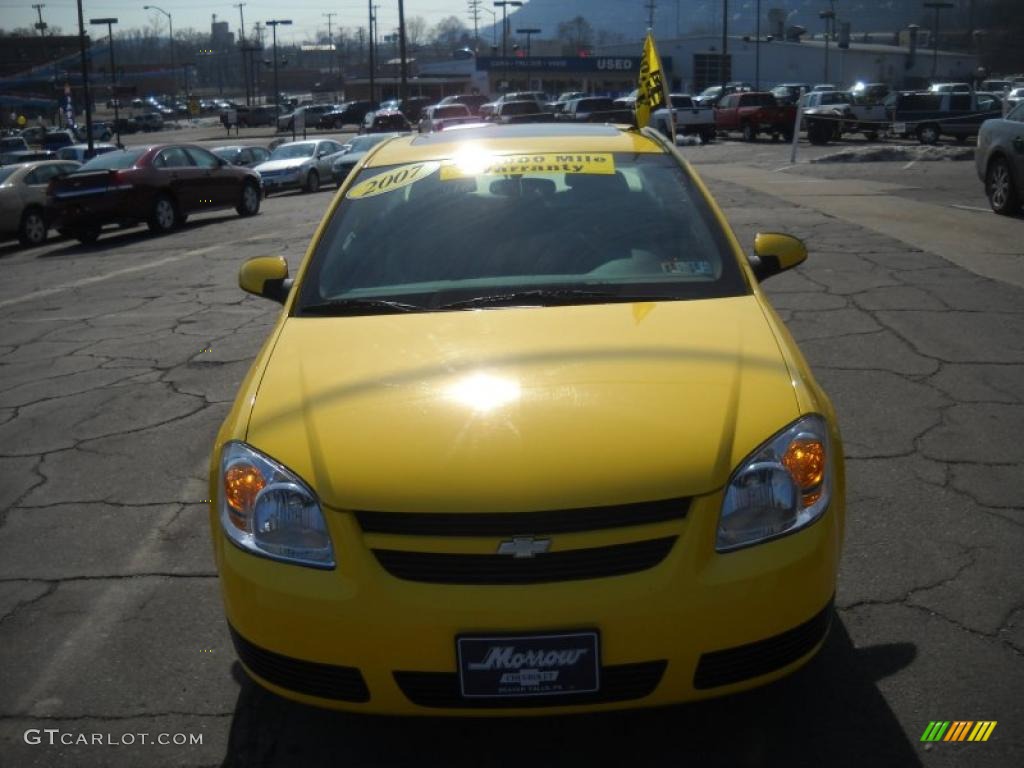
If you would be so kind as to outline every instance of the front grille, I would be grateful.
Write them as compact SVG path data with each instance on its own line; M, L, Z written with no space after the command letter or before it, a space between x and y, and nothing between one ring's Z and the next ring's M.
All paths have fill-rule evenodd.
M246 667L258 676L269 682L291 691L321 698L362 703L370 700L370 693L359 669L296 659L273 652L255 645L247 640L229 625L232 639L239 658Z
M589 579L623 575L652 568L667 556L677 537L671 537L592 548L587 548L540 554L533 557L516 558L507 555L457 554L374 549L377 560L390 574L404 580L446 584L514 585Z
M457 673L415 672L393 672L394 679L406 697L415 704L425 707L440 708L492 709L529 708L619 702L643 698L653 693L660 682L667 666L665 660L602 667L600 673L600 690L588 693L506 698L463 698Z
M700 658L694 677L694 688L705 689L734 683L776 671L806 655L824 638L830 625L833 605L831 600L824 609L805 623L772 637L745 645L704 654Z
M400 535L444 536L500 536L556 534L608 529L656 523L686 518L691 499L685 498L660 500L620 505L514 513L413 513L362 511L355 512L356 519L364 532Z

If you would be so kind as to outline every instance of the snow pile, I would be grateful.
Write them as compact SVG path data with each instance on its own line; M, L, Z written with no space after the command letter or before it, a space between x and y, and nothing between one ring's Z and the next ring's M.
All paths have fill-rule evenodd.
M931 145L883 145L865 147L847 148L809 160L813 163L866 162L918 161L965 161L974 159L974 148L965 146Z

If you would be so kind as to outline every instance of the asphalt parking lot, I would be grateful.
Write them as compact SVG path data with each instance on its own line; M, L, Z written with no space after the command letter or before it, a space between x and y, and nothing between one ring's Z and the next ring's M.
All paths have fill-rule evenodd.
M28 250L0 244L0 766L570 765L1007 766L1024 764L1024 564L1024 262L1024 221L990 214L971 162L807 163L837 148L801 146L800 163L791 167L787 145L720 142L686 149L746 247L756 231L781 231L803 237L811 253L805 266L767 282L766 289L837 407L847 450L848 528L837 598L838 618L821 654L786 681L741 696L655 711L498 721L374 718L334 714L286 702L248 683L236 660L225 626L208 533L206 470L212 440L278 306L240 293L236 276L240 262L253 255L282 254L294 269L334 191L271 197L254 220L223 213L199 215L174 234L154 239L143 227L114 231L89 248L62 239ZM922 733L933 720L998 721L986 743L920 743ZM202 744L123 744L125 734L201 734ZM72 734L103 734L119 744L48 744L45 728ZM42 743L27 743L26 730L39 730Z

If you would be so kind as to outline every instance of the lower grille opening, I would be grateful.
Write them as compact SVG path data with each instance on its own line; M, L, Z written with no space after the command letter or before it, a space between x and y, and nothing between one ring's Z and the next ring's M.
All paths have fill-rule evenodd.
M327 699L362 703L370 700L370 693L359 668L339 666L291 658L260 647L247 640L229 625L232 640L239 658L246 667L264 680L294 692Z
M600 672L601 690L590 693L519 697L511 698L466 698L462 696L457 673L398 671L393 673L394 679L406 697L419 706L437 708L495 709L533 708L617 702L641 699L653 693L663 676L668 663L663 660L602 667Z
M727 685L773 672L794 662L808 653L824 638L829 628L833 612L833 600L823 610L806 622L776 636L737 647L703 654L698 663L694 678L694 688L703 689Z

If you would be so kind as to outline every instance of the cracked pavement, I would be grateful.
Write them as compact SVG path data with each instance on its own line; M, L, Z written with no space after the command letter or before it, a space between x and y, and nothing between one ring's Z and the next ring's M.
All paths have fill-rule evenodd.
M803 267L770 280L765 287L837 407L847 451L848 517L834 628L820 656L784 682L741 696L655 711L501 721L372 718L340 715L288 703L254 687L239 669L224 625L204 506L208 450L240 382L274 319L276 305L243 295L236 286L237 265L246 257L280 252L295 267L332 192L271 198L255 221L221 215L198 217L180 232L158 239L133 229L106 236L93 248L58 242L27 251L0 247L0 434L0 764L13 766L174 765L521 765L523 743L536 763L662 765L689 759L704 765L999 766L1024 763L1024 566L1024 288L977 273L886 232L737 182L712 173L720 162L766 167L765 148L722 143L692 154L745 247L757 231L785 231L804 238L812 255ZM77 733L201 733L202 746L29 746L22 737L26 728L56 728ZM920 745L920 733L934 719L999 720L988 743ZM969 194L978 194L972 165L963 163L942 172L962 175ZM1018 237L1005 245L1024 262L1024 221L1016 221Z

